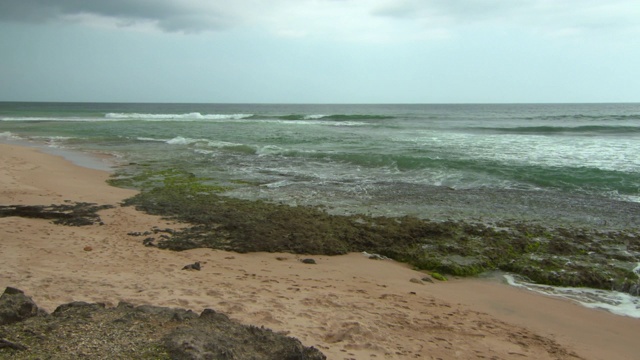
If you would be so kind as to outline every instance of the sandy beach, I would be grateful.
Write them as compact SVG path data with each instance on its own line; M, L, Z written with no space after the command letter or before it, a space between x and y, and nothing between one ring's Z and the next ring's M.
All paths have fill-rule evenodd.
M116 206L100 212L103 225L72 227L53 224L47 220L12 217L0 218L0 289L10 285L21 289L47 311L53 311L57 305L72 301L104 302L114 306L120 301L191 309L198 312L206 308L216 309L243 323L264 326L300 339L304 345L317 347L330 359L520 359L636 359L638 355L637 335L640 331L640 320L585 308L571 302L543 296L489 280L455 279L445 282L411 282L425 275L396 262L370 259L358 253L335 257L313 256L317 265L303 264L298 255L269 253L240 254L204 249L176 252L143 246L141 238L127 235L132 232L144 232L154 227L175 228L181 226L118 204L136 192L107 186L108 172L81 167L63 158L28 147L0 144L0 205L48 205L69 202L88 202ZM184 265L201 261L201 271L181 270Z

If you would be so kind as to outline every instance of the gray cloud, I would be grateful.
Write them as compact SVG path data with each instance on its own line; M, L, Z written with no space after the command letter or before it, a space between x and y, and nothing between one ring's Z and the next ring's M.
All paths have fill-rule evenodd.
M0 0L0 21L12 21L37 23L73 20L83 16L90 15L109 18L121 26L134 26L140 23L151 24L161 30L169 32L195 32L211 30L222 30L232 27L251 23L259 28L279 34L332 34L338 39L354 33L393 32L398 21L411 25L419 24L419 29L425 32L435 29L450 31L457 27L478 24L489 24L493 26L516 26L539 32L558 33L569 30L574 31L610 29L638 29L637 19L640 13L636 0L513 0L373 0L360 2L344 0L230 0L226 1L216 0ZM407 27L398 26L398 35ZM380 19L388 28L380 29ZM409 31L400 36L412 36Z
M154 22L158 28L167 31L183 31L187 32L207 30L217 30L229 27L232 23L230 15L225 13L222 9L211 6L202 9L206 2L163 0L152 1L148 0L27 0L0 0L0 20L9 21L38 23L60 21L69 16L89 14L116 19L123 24L134 24L138 22Z

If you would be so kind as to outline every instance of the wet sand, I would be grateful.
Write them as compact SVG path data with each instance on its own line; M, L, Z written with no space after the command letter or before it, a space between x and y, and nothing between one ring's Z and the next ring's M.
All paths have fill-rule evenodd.
M77 300L116 305L119 301L188 308L198 312L207 307L223 312L243 323L267 327L298 338L306 345L318 347L330 359L431 359L520 358L543 359L637 359L637 335L640 331L640 320L618 316L603 311L587 309L571 302L548 297L487 280L469 279L430 283L411 282L424 276L400 263L384 260L371 260L360 254L330 257L313 255L317 265L300 263L301 256L269 253L238 254L208 249L175 252L142 246L142 237L131 237L128 232L145 232L153 227L172 228L181 226L128 208L117 207L100 212L104 225L77 227L55 225L46 220L11 217L0 218L0 287L13 286L23 290L49 312L62 303ZM0 205L28 204L45 205L76 201L115 205L136 192L106 185L107 172L80 167L64 159L31 148L0 144ZM202 271L181 270L183 266L197 261L202 263Z

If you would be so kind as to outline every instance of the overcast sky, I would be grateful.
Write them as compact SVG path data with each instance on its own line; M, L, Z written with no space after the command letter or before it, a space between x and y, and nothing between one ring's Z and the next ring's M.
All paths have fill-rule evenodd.
M634 0L197 0L0 0L0 101L228 102L257 103L442 103L640 102L640 1Z

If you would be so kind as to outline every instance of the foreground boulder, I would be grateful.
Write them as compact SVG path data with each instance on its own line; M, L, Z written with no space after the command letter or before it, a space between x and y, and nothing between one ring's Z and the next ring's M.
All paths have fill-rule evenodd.
M38 308L31 298L25 295L23 291L8 286L0 297L0 325L6 325L21 321L34 316L45 315L44 311Z
M316 348L305 348L298 340L281 335L265 329L252 326L240 326L230 320L226 315L218 313L209 309L205 309L197 320L186 326L181 326L175 329L163 339L164 346L168 349L172 359L278 359L287 360L310 359L326 359Z
M109 308L102 304L93 304L82 302L73 302L59 306L51 315L36 310L36 315L14 322L0 325L0 339L11 346L0 346L0 359L34 359L38 358L73 359L83 358L98 359L185 359L315 360L327 359L320 351L312 347L305 347L296 339L279 334L267 329L239 324L223 314L207 309L199 315L189 310L149 306L135 306L123 302L114 308Z

